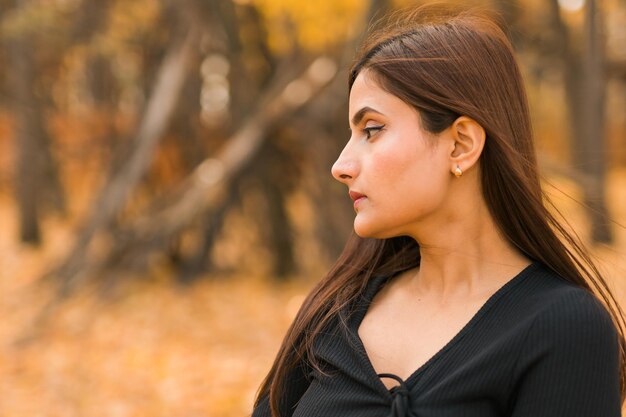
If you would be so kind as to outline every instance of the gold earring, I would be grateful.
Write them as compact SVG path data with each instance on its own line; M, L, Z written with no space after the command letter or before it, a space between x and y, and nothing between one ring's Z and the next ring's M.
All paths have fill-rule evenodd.
M454 170L454 174L457 178L462 176L463 174L463 173L459 166L457 165L456 169Z

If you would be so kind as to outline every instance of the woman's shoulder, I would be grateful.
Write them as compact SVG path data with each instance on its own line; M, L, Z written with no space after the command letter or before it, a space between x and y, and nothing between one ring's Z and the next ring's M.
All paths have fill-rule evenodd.
M544 266L540 266L536 271L536 288L530 296L532 308L532 334L541 336L548 340L554 337L561 339L570 339L571 343L579 339L585 339L597 337L604 338L615 338L617 331L607 308L600 298L589 289L584 288L564 279Z
M551 272L539 272L534 277L537 281L532 295L539 302L525 306L536 306L535 310L525 309L532 319L521 334L523 339L515 340L514 348L517 352L514 358L510 381L511 403L516 415L550 416L555 415L608 415L619 416L619 383L620 355L619 338L616 328L604 303L588 289L576 285Z
M598 297L589 288L585 288L569 280L565 279L539 262L531 273L536 276L530 278L535 281L536 287L533 296L544 302L544 313L555 312L573 313L578 311L591 312L602 315L606 313L606 309Z

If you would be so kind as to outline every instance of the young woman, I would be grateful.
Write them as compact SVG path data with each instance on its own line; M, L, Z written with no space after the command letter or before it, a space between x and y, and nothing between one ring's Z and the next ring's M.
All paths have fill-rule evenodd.
M347 186L356 212L353 234L339 260L307 298L289 330L256 401L252 417L271 416L412 417L619 417L624 389L624 359L622 321L606 284L581 246L546 209L539 178L524 87L510 44L500 27L490 18L471 12L454 13L421 8L369 36L350 71L349 121L352 135L332 169L333 177Z

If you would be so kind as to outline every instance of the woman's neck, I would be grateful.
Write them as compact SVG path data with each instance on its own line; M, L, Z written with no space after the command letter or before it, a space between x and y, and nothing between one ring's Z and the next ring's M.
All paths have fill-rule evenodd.
M415 239L419 242L421 259L420 266L412 276L411 285L414 291L431 294L444 299L450 297L465 296L486 291L499 286L513 277L528 265L531 261L514 247L499 231L485 204L478 204L474 207L465 207L464 216L449 216L446 222L439 222L439 226L431 228L432 233L422 233Z

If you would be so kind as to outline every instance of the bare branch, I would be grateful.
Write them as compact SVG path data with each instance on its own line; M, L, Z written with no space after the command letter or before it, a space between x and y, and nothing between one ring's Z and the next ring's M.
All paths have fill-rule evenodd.
M156 79L155 86L138 129L134 147L126 164L111 177L99 194L83 227L79 233L75 245L64 262L52 274L71 282L79 276L78 272L86 261L89 246L95 234L108 225L125 203L128 196L137 185L148 168L155 148L161 139L173 113L186 77L188 65L193 55L195 42L199 35L198 30L192 27L188 32L182 43L174 42L164 59Z
M325 86L336 76L336 64L328 58L322 57L314 61L303 74L292 81L284 84L277 94L269 93L260 100L261 104L253 115L237 130L216 155L203 161L185 181L178 198L172 201L170 205L158 211L141 216L122 232L123 240L116 243L108 259L118 259L124 254L128 254L134 248L141 247L140 253L133 252L133 256L144 256L148 254L146 248L161 246L167 239L192 224L198 215L212 211L218 207L226 196L226 192L232 178L246 167L258 152L270 128L306 104Z

